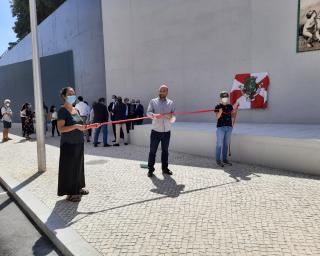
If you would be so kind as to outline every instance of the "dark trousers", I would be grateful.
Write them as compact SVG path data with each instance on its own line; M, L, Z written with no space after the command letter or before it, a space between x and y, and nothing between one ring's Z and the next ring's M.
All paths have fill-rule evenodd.
M22 136L25 137L25 123L26 117L21 117L22 131Z
M60 134L57 127L57 120L53 120L51 121L52 127L52 136L54 136L55 132L56 129L57 131L57 133L60 137Z
M98 144L99 135L101 130L102 128L103 137L103 141L104 145L107 145L108 143L108 126L106 125L100 127L95 129L94 137L94 141L93 143L94 145L98 145Z
M162 170L164 170L168 168L168 155L169 157L168 151L170 140L171 134L170 130L169 132L159 132L152 130L150 138L150 151L149 155L148 164L149 171L154 171L154 167L155 163L157 150L160 142L161 142L161 146L162 152L161 158L162 166Z
M112 124L112 127L114 136L114 140L116 140L116 125L114 124ZM114 116L111 116L111 121L115 121L115 120Z

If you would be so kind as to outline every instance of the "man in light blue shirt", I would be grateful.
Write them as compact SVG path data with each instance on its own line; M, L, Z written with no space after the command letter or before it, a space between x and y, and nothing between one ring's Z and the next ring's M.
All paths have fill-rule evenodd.
M151 100L148 107L147 111L147 115L152 119L152 129L150 139L150 150L148 162L148 167L149 171L148 173L148 177L152 177L155 170L154 167L156 157L156 153L160 142L161 142L162 156L161 154L162 170L164 174L172 175L173 174L168 168L168 150L170 141L171 131L171 125L175 120L173 113L175 110L173 101L167 98L168 92L168 88L165 84L159 87L159 97Z

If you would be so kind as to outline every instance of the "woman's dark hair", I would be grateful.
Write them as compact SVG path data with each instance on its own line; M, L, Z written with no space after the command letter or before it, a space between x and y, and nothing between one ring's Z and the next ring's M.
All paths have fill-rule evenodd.
M101 103L105 103L105 98L99 98L98 102Z
M122 103L122 97L118 96L120 97L117 97L117 101L121 103Z
M68 91L69 90L74 88L70 87L64 87L66 88L62 88L60 92L60 96L63 100L64 99L64 95L65 97Z
M56 108L53 104L50 108L50 113L53 113L55 108Z
M21 111L25 111L23 110L27 109L27 105L29 105L29 103L24 103L21 109Z

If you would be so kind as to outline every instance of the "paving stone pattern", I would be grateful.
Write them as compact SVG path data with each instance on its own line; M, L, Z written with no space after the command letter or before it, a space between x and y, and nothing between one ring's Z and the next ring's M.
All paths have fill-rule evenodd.
M46 150L48 171L41 175L36 175L36 141L29 142L18 136L12 135L13 140L4 144L0 144L0 168L7 171L12 176L22 182L31 191L103 255L260 255L298 255L320 255L320 178L296 173L262 167L239 164L223 169L216 167L213 159L173 152L170 155L170 169L174 172L174 176L163 176L158 163L156 167L155 177L151 179L146 176L146 169L140 169L140 164L147 159L148 149L132 145L115 148L94 147L87 143L85 150L85 162L86 182L91 194L83 197L81 203L70 203L56 195L59 152L59 139L48 137Z

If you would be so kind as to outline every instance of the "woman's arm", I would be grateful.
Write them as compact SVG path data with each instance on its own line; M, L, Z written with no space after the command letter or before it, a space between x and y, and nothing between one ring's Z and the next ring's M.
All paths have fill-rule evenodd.
M74 125L69 126L65 126L65 120L58 120L57 125L58 129L60 133L65 133L70 132L77 129L81 131L82 131L86 130L85 125L76 124Z
M220 107L219 112L215 112L216 116L217 121L219 118L220 120L221 115L222 117L223 109L221 108Z

